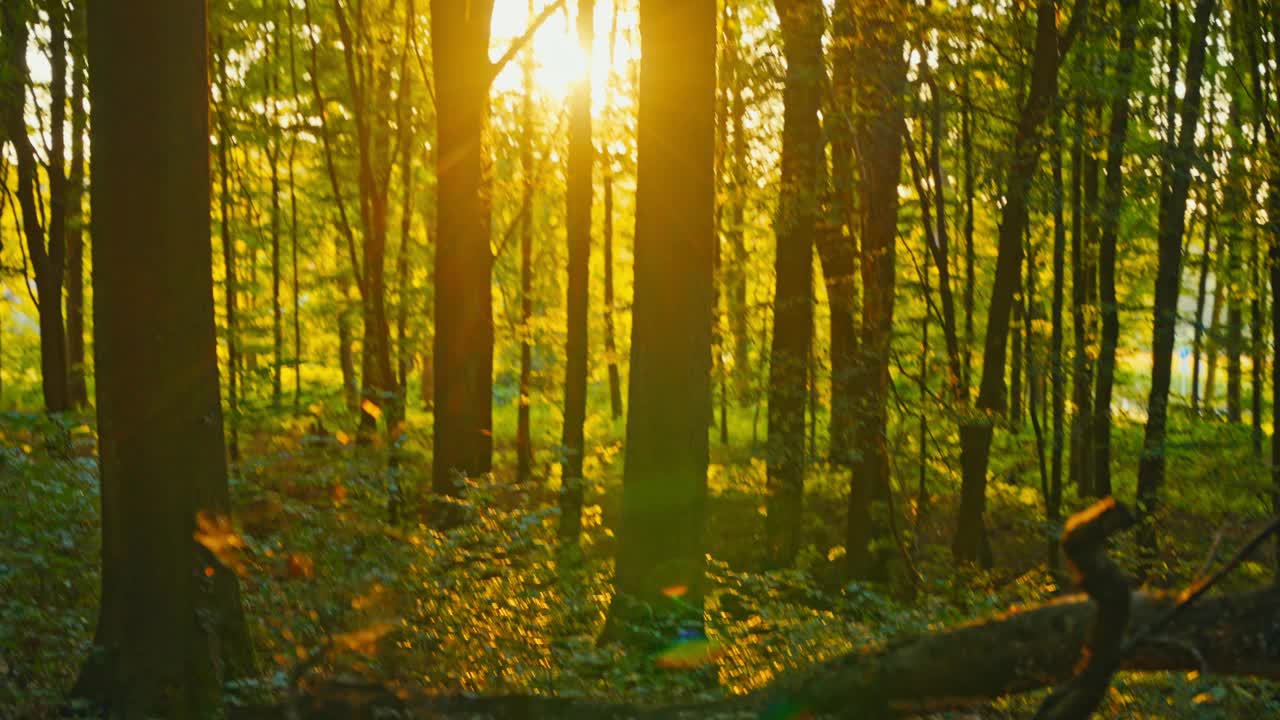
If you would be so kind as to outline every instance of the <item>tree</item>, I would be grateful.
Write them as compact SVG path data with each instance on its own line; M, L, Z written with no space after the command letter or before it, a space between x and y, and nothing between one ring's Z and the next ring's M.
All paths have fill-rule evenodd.
M805 406L808 384L806 380L813 328L813 243L819 217L819 166L823 149L819 116L825 73L822 48L825 13L819 0L776 0L775 5L781 22L787 68L784 83L784 119L781 187L775 227L776 236L774 322L769 368L768 413L769 435L768 458L767 543L772 562L782 566L790 565L798 551L805 466Z
M84 255L86 222L83 211L86 175L84 146L87 122L87 112L85 100L85 85L87 81L86 62L85 1L73 0L70 11L69 30L72 57L71 98L71 157L69 169L67 208L66 329L67 333L68 377L70 401L74 407L83 408L88 405L84 317Z
M830 350L831 400L829 461L845 467L851 464L852 451L853 405L852 401L858 338L854 319L857 299L856 257L858 250L855 234L854 177L853 52L857 39L850 2L837 2L833 10L831 54L832 74L829 101L824 109L825 130L829 139L831 159L830 185L826 192L825 216L816 239L830 310Z
M431 17L438 134L436 158L438 226L434 273L435 304L434 369L434 429L433 490L440 494L458 494L457 473L470 477L488 472L491 466L493 337L489 200L483 160L483 137L491 72L488 51L493 0L459 3L453 0L431 0Z
M895 268L899 181L901 176L904 119L903 100L907 68L900 52L904 39L901 33L903 3L882 4L867 2L854 5L855 25L865 28L855 49L854 66L867 69L855 81L853 95L859 109L855 126L855 143L860 148L861 254L859 263L863 290L862 333L853 387L857 389L854 400L853 459L846 540L846 576L858 579L883 577L888 570L883 541L887 539L886 520L890 485L890 468L886 434L895 289ZM881 541L879 550L873 546L873 540Z
M571 98L567 193L568 266L565 405L562 441L561 540L575 544L581 531L581 516L583 500L583 464L585 449L584 429L587 402L589 271L592 213L594 153L592 138L591 103L591 50L594 40L594 0L579 0L577 20L578 41L586 54L586 64L575 84Z
M1110 472L1111 456L1111 405L1116 353L1120 333L1115 274L1116 264L1116 248L1124 193L1122 171L1128 127L1130 94L1140 7L1139 0L1120 0L1121 20L1115 94L1112 99L1111 116L1107 142L1106 174L1099 251L1099 295L1102 323L1101 343L1097 363L1097 390L1094 405L1095 412L1093 449L1096 455L1092 489L1099 496L1110 496L1112 489Z
M705 585L703 536L710 417L710 361L713 308L715 88L716 7L712 0L640 0L641 47L638 136L638 168L634 302L622 510L615 573L616 592L605 634L625 637L638 608L648 606L661 615L701 623L701 604Z
M167 0L128 0L110 5L88 4L94 211L95 338L103 520L102 602L95 651L83 669L75 694L103 704L114 717L203 717L218 705L222 682L249 672L251 656L235 578L194 541L198 513L206 520L201 531L228 532L228 495L219 388L211 272L208 94L205 4ZM143 266L164 271L137 272Z
M1186 81L1187 86L1180 109L1180 127L1177 145L1166 148L1164 174L1162 178L1157 236L1158 254L1153 326L1151 386L1137 483L1138 511L1144 521L1139 532L1139 540L1149 559L1154 556L1157 545L1155 527L1151 519L1158 509L1158 493L1164 477L1168 400L1177 314L1177 304L1181 283L1182 238L1185 227L1185 212L1191 181L1190 168L1194 158L1195 137L1201 111L1201 89L1205 71L1206 47L1215 0L1196 0L1187 60Z
M66 258L66 243L68 184L65 165L66 73L66 12L62 3L55 0L47 3L50 39L50 63L52 74L50 89L49 156L45 164L49 193L47 223L38 195L40 191L39 162L27 129L25 112L30 76L27 61L29 32L28 21L36 9L26 0L5 3L0 12L3 47L3 73L0 77L0 119L16 157L17 199L21 212L21 226L34 274L40 331L41 378L45 407L50 413L70 410L71 400L68 385L67 339L64 326L62 296Z
M1057 3L1053 0L1039 0L1029 88L1018 119L1014 138L999 232L997 264L984 347L983 369L976 407L979 415L964 419L960 428L962 479L961 504L952 551L957 560L990 562L990 550L985 529L986 477L995 418L1005 406L1004 368L1010 315L1019 283L1024 247L1023 235L1028 219L1028 193L1040 153L1040 129L1057 91L1057 74L1061 58L1087 12L1087 0L1078 1L1065 39L1060 42L1056 20Z

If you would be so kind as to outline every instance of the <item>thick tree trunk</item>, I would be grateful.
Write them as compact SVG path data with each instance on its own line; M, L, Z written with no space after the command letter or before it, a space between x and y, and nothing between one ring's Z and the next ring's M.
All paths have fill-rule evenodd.
M1128 128L1129 107L1140 6L1140 0L1120 0L1121 19L1118 60L1115 75L1115 85L1107 143L1106 171L1099 250L1099 297L1102 328L1097 366L1097 388L1094 405L1095 412L1093 449L1096 455L1093 483L1094 492L1101 497L1111 496L1111 406L1116 358L1120 329L1115 277L1120 216L1124 198L1122 171Z
M960 428L962 480L961 503L953 548L954 557L960 561L989 563L991 558L985 527L985 495L989 454L994 430L993 419L1003 408L1005 400L1004 369L1009 321L1023 258L1023 235L1028 219L1027 203L1031 180L1037 167L1040 153L1040 128L1056 95L1056 80L1059 63L1059 40L1056 22L1056 3L1051 0L1039 0L1037 7L1037 30L1032 62L1030 87L1016 129L999 234L997 265L984 348L983 371L976 408L979 412L978 419L966 419Z
M1164 476L1166 449L1167 408L1181 279L1181 255L1187 197L1191 181L1190 167L1195 155L1195 136L1201 110L1201 90L1204 73L1209 24L1216 0L1196 0L1187 65L1187 88L1182 103L1178 145L1167 149L1171 159L1169 170L1163 178L1157 239L1159 251L1154 305L1151 386L1137 486L1138 509L1144 521L1139 531L1139 540L1149 562L1158 548L1153 517L1158 510L1159 492Z
M589 268L592 216L594 153L592 140L590 50L594 41L594 0L579 0L577 22L578 41L586 54L586 64L575 85L571 98L566 217L568 252L568 265L565 402L562 442L562 486L560 498L561 513L559 535L562 542L576 544L581 533L581 519L584 496L583 462L585 451L584 427L586 416L588 361Z
M431 16L438 133L436 156L438 225L434 273L435 302L434 369L434 433L433 488L436 493L456 495L461 489L456 478L481 475L491 470L492 414L493 327L488 192L483 160L483 136L491 72L488 57L493 0L474 0L466 4L450 0L431 0Z
M117 717L201 717L219 705L222 682L250 674L252 659L235 577L193 541L193 535L225 532L229 504L219 391L211 275L208 92L204 3L167 0L125 0L116 4L88 4L94 214L95 322L98 424L100 436L103 525L102 604L96 645L73 694L96 701ZM136 272L139 267L164 268L164 272Z
M705 581L703 539L707 487L708 429L711 420L710 381L714 228L714 190L716 3L711 0L641 0L639 7L641 47L637 157L638 163L634 309L621 525L618 537L614 597L604 635L636 638L630 627L637 617L673 618L700 626Z
M903 96L907 65L901 60L903 5L896 3L883 6L857 4L854 8L855 24L864 30L854 48L854 64L865 72L855 79L854 95L861 106L874 110L857 124L855 134L860 153L862 226L860 267L863 291L862 336L855 380L853 447L855 451L851 478L846 546L846 576L853 579L884 578L888 572L887 530L890 469L887 441L887 408L895 287L895 262L904 119Z
M769 432L766 536L771 562L780 566L790 565L798 551L805 465L805 404L807 393L807 368L813 329L813 241L819 214L818 164L822 149L819 114L825 74L821 44L825 14L819 0L776 0L776 6L782 25L787 67L784 84L784 118L781 191L775 226L777 245L775 268L774 326L769 367L768 426Z

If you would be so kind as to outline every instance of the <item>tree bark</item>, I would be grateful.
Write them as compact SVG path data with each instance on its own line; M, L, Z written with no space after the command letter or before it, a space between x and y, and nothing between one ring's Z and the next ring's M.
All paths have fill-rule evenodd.
M492 447L492 407L493 333L489 205L483 158L483 137L491 72L488 51L493 0L459 3L453 0L431 0L431 17L438 134L436 157L438 214L434 275L435 301L433 490L438 494L456 495L462 490L456 478L481 475L490 471Z
M4 72L0 79L0 117L16 156L17 198L21 214L21 226L34 274L40 335L41 381L46 412L55 413L69 410L71 406L68 384L67 343L63 318L62 291L65 265L68 186L65 168L64 133L66 109L66 15L61 4L50 4L48 8L51 66L49 149L50 161L47 165L49 192L48 227L43 227L39 208L39 163L26 126L25 110L28 84L31 80L27 64L28 37L27 12L34 9L25 3L7 2L0 12L4 33Z
M716 3L711 0L641 0L639 7L641 46L637 156L638 164L634 302L622 510L615 570L615 593L604 635L637 638L631 626L646 605L659 617L700 625L705 584L703 538L707 489L708 429L711 419L710 394L714 194Z
M103 533L102 604L95 650L84 667L73 695L93 700L114 717L202 717L219 705L222 683L251 673L252 658L235 577L193 541L193 534L225 532L229 505L219 394L211 271L208 94L204 3L167 0L124 0L114 4L88 3L90 90L93 99L91 143L93 161L96 383L101 462ZM164 272L136 272L139 267L164 268Z
M1095 461L1093 488L1098 497L1111 496L1111 407L1116 357L1120 330L1115 278L1120 217L1124 199L1122 171L1128 130L1129 98L1135 59L1135 47L1139 20L1140 0L1120 0L1121 19L1118 56L1108 136L1105 183L1099 249L1099 299L1101 314L1101 334L1097 368L1097 387L1094 405L1095 419L1093 424Z
M853 442L856 450L850 484L849 509L846 537L846 576L852 579L880 579L888 575L888 552L881 541L875 548L872 542L887 538L890 471L887 441L887 405L895 289L895 262L904 119L903 98L907 67L901 56L904 5L895 2L884 6L860 3L854 6L855 24L864 30L854 51L854 65L865 70L854 81L854 95L860 106L869 110L855 128L856 145L860 148L862 226L860 267L863 291L862 335L854 387L859 389L855 396Z
M1138 510L1143 521L1139 533L1139 541L1149 563L1158 547L1153 519L1158 510L1159 492L1164 476L1168 397L1177 314L1177 299L1180 293L1182 238L1185 225L1185 208L1191 180L1190 167L1195 155L1195 135L1201 112L1201 93L1210 20L1216 0L1197 0L1188 52L1186 90L1182 103L1178 145L1167 149L1171 159L1168 171L1163 177L1157 238L1159 251L1157 271L1153 325L1151 387L1137 484Z
M594 153L591 113L591 48L594 42L594 0L579 0L577 20L578 41L586 54L584 68L574 87L571 97L566 219L568 250L568 263L565 405L562 445L563 458L560 503L561 513L559 535L563 543L576 544L581 533L581 519L584 496L583 462L585 451L584 427L586 418L588 362L589 269L592 217Z
M67 231L66 310L69 399L73 407L82 409L88 406L84 316L84 256L86 223L83 211L86 179L84 145L87 126L87 114L85 97L87 40L85 26L85 2L77 0L71 3L69 16L70 44L72 59L71 96L71 151L67 206Z
M779 566L789 566L798 551L806 459L805 436L805 404L807 393L807 367L813 328L813 240L819 217L818 163L821 158L822 145L819 114L825 75L822 47L824 11L819 0L776 0L775 4L781 22L787 68L784 81L784 118L781 189L775 227L776 236L774 322L769 368L768 424L769 432L766 531L769 560Z
M521 102L521 124L519 147L522 186L520 217L520 352L516 444L517 467L516 478L519 483L527 483L531 478L532 470L531 411L532 349L532 327L533 300L532 296L534 220L533 215L533 204L535 189L533 146L534 127L533 104L535 60L531 46L525 50L521 65L523 84ZM528 11L531 16L534 10L533 2L529 0Z
M856 373L858 341L854 316L857 308L857 239L855 235L854 181L853 46L858 41L849 2L835 3L832 17L831 76L830 102L823 112L831 155L831 170L826 217L816 239L830 310L829 330L831 389L828 460L834 465L848 467L852 464L853 396L855 392L852 381Z
M989 455L994 429L994 416L999 414L1005 402L1004 370L1009 320L1023 257L1023 235L1028 219L1028 193L1040 152L1039 131L1057 91L1057 73L1059 65L1059 39L1056 21L1056 3L1052 0L1040 0L1037 4L1037 31L1031 71L1031 81L1015 134L999 233L997 265L984 348L983 371L976 408L980 416L966 419L960 428L962 479L961 502L957 527L952 550L957 561L990 563L991 556L985 528L985 495ZM1076 12L1084 12L1078 5Z

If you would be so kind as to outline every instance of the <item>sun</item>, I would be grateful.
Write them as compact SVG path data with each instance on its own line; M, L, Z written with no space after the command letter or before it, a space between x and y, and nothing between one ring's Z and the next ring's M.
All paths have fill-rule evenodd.
M534 77L537 92L557 101L565 100L588 65L586 52L579 42L575 31L577 4L574 0L567 0L564 8L550 17L533 37L532 44L536 67ZM591 72L593 111L599 112L610 72L609 55L609 37L616 6L617 24L613 72L618 72L639 55L636 40L637 17L632 3L625 0L599 0L595 5L594 23L595 37L592 52ZM521 36L532 21L551 0L533 0L533 13L529 13L529 0L495 0L492 22L491 58L497 59L515 39ZM512 61L494 81L494 89L500 93L521 90L522 78L518 61Z

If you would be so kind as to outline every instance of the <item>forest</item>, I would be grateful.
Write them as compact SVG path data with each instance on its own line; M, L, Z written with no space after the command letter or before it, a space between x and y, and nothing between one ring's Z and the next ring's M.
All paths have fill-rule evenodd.
M1280 0L3 0L0 4L0 718L312 718L1111 718L1236 719L1280 714Z

